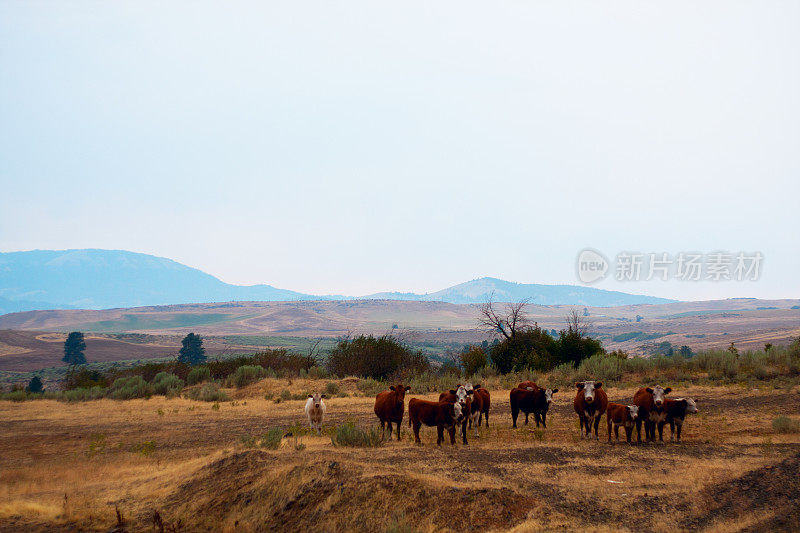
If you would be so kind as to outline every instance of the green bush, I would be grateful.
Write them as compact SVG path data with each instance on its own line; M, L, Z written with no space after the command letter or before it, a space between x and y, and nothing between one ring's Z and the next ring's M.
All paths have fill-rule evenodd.
M800 421L790 418L786 416L779 416L773 420L772 425L774 431L778 433L800 433Z
M241 388L258 381L266 376L266 371L262 366L248 365L244 365L237 368L233 374L228 379L229 384L238 388Z
M174 374L162 372L155 376L151 384L155 394L161 394L167 396L173 396L179 394L183 388L184 382Z
M466 346L459 356L460 363L466 376L471 376L475 375L488 365L489 361L488 355L484 349L478 345Z
M213 382L204 382L201 386L190 389L187 394L189 398L197 401L212 402L228 401L229 397L224 392L220 390L218 385Z
M138 398L149 398L153 393L152 387L140 376L131 376L129 377L116 379L108 391L108 397L117 400L124 400Z
M26 389L27 392L36 394L44 392L43 382L39 376L34 376L30 381Z
M195 385L195 384L210 380L211 375L210 370L207 366L199 366L191 369L188 374L186 380L188 385Z
M603 354L597 354L583 360L577 370L577 381L592 380L607 382L616 382L620 381L625 370L625 360L616 357Z
M428 360L422 352L413 350L405 344L392 336L386 335L379 337L361 335L351 339L341 339L329 354L327 361L328 370L334 374L342 376L348 375L381 379L396 377L402 374L416 374L427 370L431 367Z
M366 429L356 426L354 421L348 421L343 424L336 426L335 431L331 438L333 446L376 447L383 444L382 435L381 431L374 427L366 428Z
M327 395L333 396L339 393L340 389L338 384L335 382L328 382L325 387L325 391Z
M290 391L287 389L283 389L285 390L282 390L279 397L281 401L288 401L292 399L292 395Z
M364 378L356 382L356 388L365 395L370 396L376 395L381 392L388 389L388 385L380 381L376 380L372 378Z
M279 449L284 433L282 429L278 427L274 427L269 429L262 437L260 445L264 448L271 449Z
M64 391L59 398L63 401L70 402L74 402L96 400L103 398L107 393L107 389L99 386L95 386L90 388L80 388Z

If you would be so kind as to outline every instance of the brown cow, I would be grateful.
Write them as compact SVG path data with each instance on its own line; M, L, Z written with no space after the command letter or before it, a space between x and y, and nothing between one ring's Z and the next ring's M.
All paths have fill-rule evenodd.
M520 411L525 413L525 424L528 423L530 413L534 414L536 424L538 429L541 423L546 429L546 416L552 401L552 395L558 391L558 389L547 389L527 387L528 388L515 388L510 393L510 402L512 417L512 427L516 428L517 418Z
M439 402L445 401L452 403L458 403L461 408L462 417L456 422L461 423L463 444L467 445L467 428L469 417L472 407L472 401L471 399L473 392L472 390L467 391L466 387L462 385L458 385L456 389L441 393L439 397Z
M411 389L409 386L398 385L390 386L390 390L379 393L376 397L374 411L380 420L382 429L382 437L385 436L385 426L388 422L389 436L389 440L391 440L392 430L392 422L396 424L397 441L400 441L400 427L404 413L404 400L405 392Z
M529 387L534 389L538 389L539 388L537 384L535 382L531 381L525 381L520 383L519 383L516 388L523 389L523 390L528 388Z
M591 437L591 429L593 423L594 425L595 439L599 441L598 430L600 419L606 410L608 402L607 396L605 392L602 388L602 382L588 381L576 382L577 393L573 403L574 409L579 416L581 435L585 427L587 439Z
M663 388L659 385L654 387L640 388L635 394L633 398L633 404L639 406L639 415L636 421L637 435L637 442L641 442L641 428L643 421L645 425L646 440L649 442L655 441L655 435L656 425L660 424L659 428L661 433L660 440L663 440L663 423L666 419L667 414L666 410L665 395L671 392L671 388Z
M447 429L450 436L451 445L455 445L455 427L458 422L463 416L460 403L444 401L440 402L434 402L412 398L409 403L409 424L413 429L416 444L422 445L419 435L419 431L422 424L437 427L437 444L439 447L444 440L444 430Z
M487 429L489 427L488 420L488 415L490 410L491 404L491 399L489 391L479 385L475 385L475 389L473 394L473 398L480 397L481 406L478 418L478 426L481 426L481 417L485 418L486 425Z
M632 433L635 422L638 416L638 406L632 405L624 405L616 403L608 403L607 412L608 436L608 441L611 442L611 436L612 424L614 427L614 431L617 442L619 440L619 427L624 426L626 434L627 442L631 442Z
M696 414L698 410L695 400L691 398L678 398L676 399L666 399L666 408L667 414L665 422L670 424L671 433L670 440L674 442L676 435L676 425L677 427L677 442L680 442L681 432L684 421L687 414ZM664 421L659 428L659 433L663 433L663 427Z

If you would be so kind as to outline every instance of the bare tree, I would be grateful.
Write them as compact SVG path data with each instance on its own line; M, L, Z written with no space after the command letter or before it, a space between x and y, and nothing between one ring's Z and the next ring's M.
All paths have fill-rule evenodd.
M480 315L478 320L480 325L489 331L495 333L499 333L508 339L514 338L516 334L529 326L530 322L525 311L529 298L515 303L499 304L493 301L493 294L486 303L482 304L479 308Z
M571 333L573 332L582 337L586 336L588 332L588 326L579 314L577 310L573 308L566 316L567 331Z

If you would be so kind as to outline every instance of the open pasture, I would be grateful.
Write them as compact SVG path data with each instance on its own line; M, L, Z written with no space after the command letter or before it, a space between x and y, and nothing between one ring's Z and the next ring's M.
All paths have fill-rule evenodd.
M670 444L667 425L664 444L607 444L604 417L599 442L579 439L577 417L572 409L573 390L557 392L546 430L536 430L534 423L512 430L507 390L492 390L491 425L465 445L435 447L436 428L422 427L423 447L415 447L405 414L402 439L374 448L333 447L330 437L333 426L354 419L358 425L377 427L372 396L359 396L353 378L338 381L340 389L351 396L327 399L326 436L317 437L304 429L303 400L275 402L264 398L267 392L322 390L326 381L268 379L231 393L233 401L215 404L160 397L125 401L103 400L70 404L47 400L0 404L0 530L107 530L116 524L115 507L121 511L125 531L151 531L156 510L166 530L251 531L317 529L323 531L543 530L566 529L653 531L697 529L715 531L796 529L800 521L798 502L800 483L800 434L775 432L771 423L779 414L796 418L800 410L799 390L758 390L739 387L691 387L675 390L672 395L696 397L700 413L687 418L682 444ZM259 448L254 439L277 426L290 433L276 450ZM609 400L629 402L635 389L608 389ZM436 393L420 395L410 391L406 398L436 399Z

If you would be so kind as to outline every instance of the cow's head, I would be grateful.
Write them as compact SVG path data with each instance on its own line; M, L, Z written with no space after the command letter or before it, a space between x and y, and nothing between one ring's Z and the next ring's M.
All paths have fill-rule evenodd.
M463 385L457 385L457 388L462 387L465 389L468 395L472 395L474 393L474 389L477 388L470 383L466 383Z
M582 382L576 382L576 388L583 391L585 401L590 404L594 401L595 397L595 390L602 388L602 382L588 381Z
M549 389L549 388L545 390L545 398L548 408L552 402L553 396L553 394L558 392L559 388Z
M396 401L397 405L402 405L404 401L405 392L410 390L410 386L404 386L401 384L397 384L399 385L390 386L390 390L395 391Z
M697 414L698 410L695 400L691 398L680 398L676 401L682 401L686 403L686 414Z
M655 406L659 408L662 407L665 401L665 396L671 391L671 387L663 388L659 385L652 388L647 388L646 390L653 395L653 399Z
M472 394L472 390L468 392L464 385L460 385L454 390L452 389L448 392L456 396L456 403L460 405L462 409L466 409L467 399Z
M631 420L636 420L638 416L638 412L639 408L637 405L628 405L627 407L630 417Z
M328 397L324 394L314 393L316 394L310 394L309 393L308 398L312 399L313 404L314 408L319 409L323 398L327 398Z

